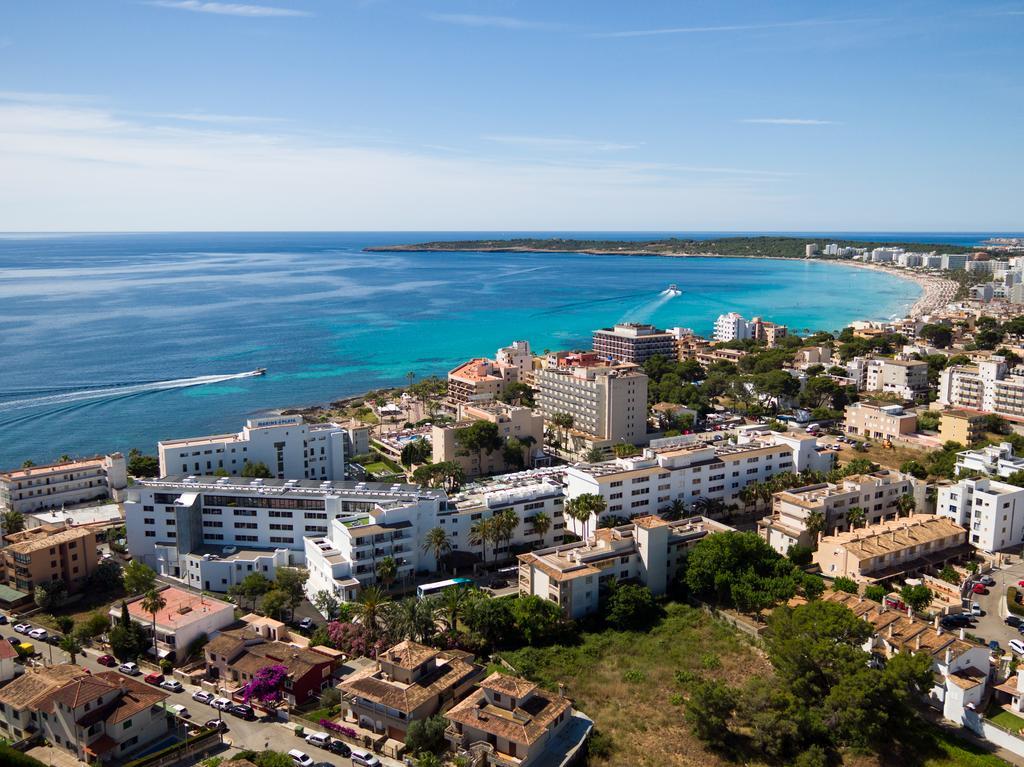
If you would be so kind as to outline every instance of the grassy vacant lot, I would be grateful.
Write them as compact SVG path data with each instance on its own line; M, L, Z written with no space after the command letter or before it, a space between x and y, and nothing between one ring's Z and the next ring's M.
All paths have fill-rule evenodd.
M1024 719L998 706L993 704L989 709L986 715L990 721L1012 732L1017 732L1024 729Z
M577 645L530 648L501 653L501 657L523 675L554 691L563 682L579 709L595 720L599 741L607 744L608 752L590 760L591 767L671 767L737 764L707 750L692 734L682 718L688 688L699 678L715 678L740 687L750 676L771 674L769 661L744 637L700 610L670 602L665 619L648 632L606 631L582 634ZM922 722L922 730L914 743L897 754L875 755L848 755L844 763L852 767L955 767L1003 767L1006 763ZM757 766L756 754L744 764Z

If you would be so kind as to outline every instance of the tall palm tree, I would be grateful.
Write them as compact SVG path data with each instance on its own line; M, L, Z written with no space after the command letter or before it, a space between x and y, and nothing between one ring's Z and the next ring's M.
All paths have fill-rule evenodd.
M72 634L67 634L59 641L59 647L70 655L70 664L75 664L77 656L83 650L77 638Z
M436 630L435 621L435 608L437 599L418 599L414 597L409 597L399 601L388 604L383 612L383 620L387 634L395 641L407 639L424 644L428 642Z
M847 520L851 529L855 529L860 524L864 522L866 518L866 514L863 508L857 506L853 506L847 512Z
M388 556L376 563L375 572L377 578L383 585L384 589L388 589L397 577L397 570L398 568L396 560L392 556Z
M485 565L487 561L487 545L495 540L496 525L493 517L491 518L478 520L471 528L469 534L469 540L472 545L478 545L482 546L482 560Z
M25 527L25 521L22 513L15 510L4 512L0 521L2 525L2 534L7 535L23 531Z
M816 547L818 533L824 531L825 519L822 511L814 510L809 512L805 520L805 527L812 541L812 547Z
M519 525L519 516L511 509L505 509L494 515L495 534L498 542L504 542L507 549L515 532Z
M755 482L751 482L739 490L739 498L744 504L745 508L753 504L753 511L756 512L757 508L757 504L759 497L759 483Z
M909 493L905 493L897 500L896 505L897 510L900 515L905 514L909 515L915 511L917 505L916 500L913 495Z
M591 517L600 515L607 507L606 501L598 494L584 493L576 497L568 500L565 505L565 513L582 524L584 533L583 537L585 541L588 537Z
M667 509L662 515L666 520L673 521L681 519L686 512L686 503L680 498L676 498L672 500Z
M450 553L452 549L451 543L445 530L441 526L437 526L428 530L421 545L422 551L433 554L440 570L442 559Z
M166 601L160 593L154 589L150 589L144 596L141 602L141 606L144 611L150 613L152 617L154 660L159 660L156 642L157 642L157 637L155 629L155 622L156 614L167 605Z
M693 502L692 507L694 512L704 517L711 518L724 514L726 509L726 505L724 501L720 499L704 497L700 497Z
M532 528L532 533L539 536L542 543L552 524L551 518L544 512L540 511L531 518Z
M376 585L363 588L354 606L354 612L367 632L368 644L372 645L378 638L386 607L391 601L390 596L382 589Z
M550 421L559 428L559 442L560 446L565 442L567 431L573 427L574 423L574 418L570 413L558 412L552 415Z

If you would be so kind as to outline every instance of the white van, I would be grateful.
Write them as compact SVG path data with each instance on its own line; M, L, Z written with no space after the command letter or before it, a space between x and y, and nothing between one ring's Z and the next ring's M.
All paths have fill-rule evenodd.
M352 748L351 753L351 758L352 764L358 767L380 767L381 763L379 759L369 752L358 748Z
M296 766L297 767L311 767L314 763L311 757L303 752L296 749L289 750L288 755Z
M321 748L326 748L330 742L330 736L325 732L313 732L306 735L305 740L308 744L320 747Z

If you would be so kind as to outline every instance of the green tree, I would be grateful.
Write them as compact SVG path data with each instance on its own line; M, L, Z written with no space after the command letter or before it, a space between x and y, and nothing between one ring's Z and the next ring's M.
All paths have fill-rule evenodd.
M400 455L400 461L402 465L408 467L414 464L428 463L432 455L432 448L430 442L422 438L418 438L408 442L403 448Z
M955 585L959 585L962 579L956 569L949 565L945 565L940 572L938 576L941 579L947 582Z
M435 599L418 599L414 597L410 597L385 605L383 621L386 629L385 633L394 641L407 639L427 645L436 633Z
M824 515L821 511L813 510L806 515L805 524L808 534L813 542L812 547L816 549L818 534L824 531L825 519Z
M865 587L864 597L878 603L881 603L886 595L887 591L885 587L881 585L876 584Z
M153 645L154 658L158 658L157 643L157 636L155 627L156 619L156 614L167 605L166 599L162 595L162 594L154 589L147 592L141 602L141 606L144 611L150 613L152 617L152 623Z
M122 575L122 571L120 565L111 560L100 562L89 576L88 583L89 590L100 593L105 593L118 590L123 586Z
M277 567L275 581L275 588L287 594L287 604L289 608L290 614L294 615L294 610L303 600L305 595L304 588L309 576L308 570L303 568L287 567Z
M3 535L9 535L23 531L25 528L25 519L21 512L14 510L4 511L0 519L0 524L2 528Z
M538 535L542 542L551 528L552 522L548 514L540 510L528 520L531 524L530 534Z
M160 473L159 459L155 456L142 454L137 448L130 448L126 465L127 473L133 477L148 478L157 477Z
M266 616L278 619L282 616L283 611L288 607L290 602L288 594L280 589L274 588L263 595L260 601L260 611Z
M273 585L262 573L254 572L245 576L241 582L230 587L228 591L231 595L241 600L249 600L250 609L254 608L257 599L272 589Z
M745 687L739 697L736 713L737 720L748 728L752 744L758 753L766 754L773 763L786 764L790 762L794 754L802 748L812 730L811 717L806 705L789 690L772 679L754 677Z
M339 600L330 591L324 590L319 590L314 596L312 603L317 610L329 620L336 620L338 616L340 604Z
M903 586L900 592L901 600L914 611L918 612L922 610L930 604L933 598L932 591L922 584L916 585L907 585Z
M926 479L928 475L928 470L916 460L908 460L900 465L899 469L901 472L909 474L918 479Z
M583 530L583 539L588 538L590 520L595 517L599 518L608 506L602 495L590 493L583 493L575 497L568 499L564 505L564 513L571 518L581 523Z
M123 579L126 592L130 595L136 595L145 593L155 588L156 582L156 573L150 568L139 560L131 560L123 570Z
M550 418L551 423L559 429L559 446L565 446L568 431L572 429L575 422L574 418L571 414L562 412L556 412Z
M660 616L660 610L649 588L635 584L626 584L614 587L608 599L605 611L605 618L608 624L614 628L621 630L639 630L652 624Z
M469 630L483 639L488 645L493 646L511 643L516 633L516 621L512 609L518 597L504 597L503 598L481 599L472 601L467 607L463 620Z
M520 382L514 382L507 385L504 391L498 398L501 401L510 404L532 408L535 404L535 392L532 388L525 384Z
M368 638L367 644L372 645L380 635L380 631L387 605L391 602L389 595L382 589L376 586L370 586L362 589L354 606L355 615L359 618Z
M847 521L851 529L854 529L865 522L866 516L864 509L858 506L855 506L848 509L846 517L847 517Z
M854 594L859 593L859 588L857 583L851 578L841 576L835 579L832 584L833 590Z
M81 639L91 639L99 636L106 632L110 629L110 621L107 615L98 611L89 614L85 619L78 624L74 631L75 635Z
M60 632L65 635L70 634L74 628L74 620L70 616L64 615L56 616L54 620L57 625Z
M83 650L77 638L73 634L68 634L60 639L59 647L70 655L70 663L75 665L78 654Z
M695 686L686 705L684 719L698 739L714 747L721 747L726 743L729 735L728 725L736 705L736 695L733 689L718 681L702 681Z
M445 751L447 746L444 733L447 725L446 719L439 714L422 719L417 719L410 722L407 730L405 743L409 752L419 754L426 752L434 754L439 754Z
M937 348L948 348L952 341L952 332L951 328L941 325L929 323L923 326L918 332L918 336L928 341Z
M424 552L432 554L438 564L439 569L444 558L448 556L452 549L451 543L444 528L437 526L428 530L422 541L421 548Z
M599 463L607 459L604 452L602 449L596 447L592 447L587 450L584 457L584 461L588 463Z
M396 560L391 556L387 556L376 563L375 573L377 578L381 583L384 589L388 589L397 577L398 567Z
M477 546L481 546L481 552L482 560L486 565L488 546L492 544L497 540L498 532L496 522L494 517L484 519L480 519L471 526L469 533L469 541L471 545Z
M483 420L477 420L468 426L455 430L455 443L467 456L476 453L482 466L483 463L480 453L489 455L503 446L503 442L496 423Z
M46 612L51 612L63 602L67 592L66 586L63 580L59 579L41 583L34 588L34 600L36 605Z
M560 610L554 603L534 595L516 598L513 602L511 612L518 632L528 645L535 646L551 641L558 637L565 630L565 624Z
M273 476L270 470L266 464L262 462L253 463L249 461L245 461L240 473L242 477L251 478L272 478Z

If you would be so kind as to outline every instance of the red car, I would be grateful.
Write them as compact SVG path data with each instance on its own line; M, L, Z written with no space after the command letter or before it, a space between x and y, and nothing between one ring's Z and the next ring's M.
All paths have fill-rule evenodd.
M158 685L164 681L164 675L159 673L150 673L144 677L145 682L154 685Z
M1024 580L1020 580L1022 581L1018 581L1018 587L1023 588L1024 588Z
M116 659L112 656L108 654L105 654L98 657L97 660L98 663L104 666L113 667L117 665Z
M977 594L987 594L987 589L984 584L980 583L975 583L972 588L972 593Z

